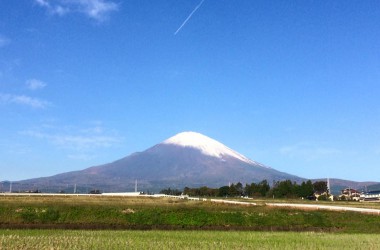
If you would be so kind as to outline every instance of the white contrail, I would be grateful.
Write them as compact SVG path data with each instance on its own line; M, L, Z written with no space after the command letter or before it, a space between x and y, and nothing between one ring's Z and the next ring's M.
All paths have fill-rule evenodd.
M192 16L197 10L197 9L201 7L201 6L205 0L201 0L201 1L194 9L182 24L176 31L174 34L175 36L178 33L189 20Z

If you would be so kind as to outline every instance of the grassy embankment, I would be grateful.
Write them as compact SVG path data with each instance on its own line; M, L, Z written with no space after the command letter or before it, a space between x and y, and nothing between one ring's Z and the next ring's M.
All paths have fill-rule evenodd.
M64 229L148 229L231 230L290 231L312 231L358 233L380 233L380 216L347 212L343 212L300 210L285 208L274 208L263 205L253 206L243 206L209 203L211 202L149 198L143 198L91 197L18 197L0 196L0 227L7 229L15 228Z

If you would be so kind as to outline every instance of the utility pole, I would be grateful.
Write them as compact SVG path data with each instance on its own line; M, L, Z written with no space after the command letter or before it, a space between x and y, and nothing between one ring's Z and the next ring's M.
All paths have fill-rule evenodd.
M330 194L330 181L328 177L327 180L327 193Z
M137 192L137 178L135 181L135 192Z

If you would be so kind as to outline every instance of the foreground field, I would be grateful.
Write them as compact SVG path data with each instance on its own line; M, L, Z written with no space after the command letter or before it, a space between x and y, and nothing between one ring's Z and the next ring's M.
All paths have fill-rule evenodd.
M352 212L333 211L311 210L283 207L270 207L265 205L251 206L246 206L227 204L218 204L206 201L195 201L161 198L133 197L102 197L98 196L88 197L36 197L0 196L0 228L9 229L110 229L177 230L203 230L276 231L305 231L351 233L380 233L380 216L371 214L364 214Z
M55 230L0 230L0 249L380 249L380 236L372 234L334 234L305 232L301 233L287 232L240 232L234 231L230 232L222 231L95 231Z

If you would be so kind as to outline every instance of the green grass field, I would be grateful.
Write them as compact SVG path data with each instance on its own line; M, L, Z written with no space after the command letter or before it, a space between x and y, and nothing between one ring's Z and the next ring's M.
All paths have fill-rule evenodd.
M285 208L277 208L265 206L265 200L257 201L258 206L246 206L219 204L209 202L140 197L106 197L102 196L84 197L69 196L54 197L0 196L0 249L259 249L380 249L380 216L350 212L317 211ZM379 204L343 203L317 203L322 204L379 208ZM277 202L296 202L298 201L278 200ZM302 201L308 204L315 204L315 202Z
M41 197L15 196L0 196L0 228L7 229L129 229L146 229L207 230L250 230L273 231L304 231L358 233L380 233L380 216L350 212L344 212L301 210L286 208L276 208L263 205L253 206L246 206L219 204L208 202L160 198L138 197L106 197L102 196L84 197L79 196Z
M290 232L265 232L211 231L100 231L51 230L0 230L0 249L115 249L380 249L380 235L374 234L336 234L305 232L300 233Z
M339 212L316 210L306 210L286 208L276 208L263 205L253 206L246 206L219 204L209 202L154 198L141 197L127 198L98 196L94 197L42 197L0 196L0 228L7 229L120 229L135 229L206 230L249 230L272 231L304 231L358 233L380 233L380 216L350 212Z

